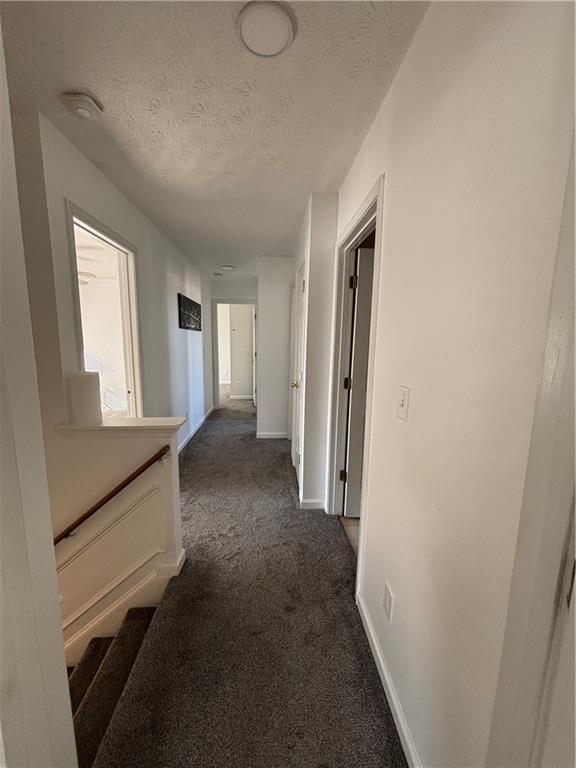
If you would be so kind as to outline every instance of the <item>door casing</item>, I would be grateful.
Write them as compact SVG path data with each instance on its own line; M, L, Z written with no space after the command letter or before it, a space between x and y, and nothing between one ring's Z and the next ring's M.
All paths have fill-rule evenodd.
M134 246L69 200L65 200L69 248L72 275L74 316L76 332L77 370L84 371L83 337L74 228L74 224L79 224L84 229L126 255L121 264L120 271L120 288L122 295L122 320L124 337L126 382L128 393L129 416L143 417L143 404L141 362L141 346L138 298L138 284L137 251Z
M331 366L332 370L332 381L329 405L329 438L327 448L327 474L326 478L327 498L326 511L330 514L339 515L338 506L343 497L339 473L342 466L345 437L343 414L342 382L346 349L342 349L343 331L347 323L345 299L347 289L346 268L348 254L360 245L371 231L375 231L374 257L369 348L368 353L364 440L360 510L360 521L356 594L360 594L362 590L362 574L365 546L366 518L366 490L369 484L372 423L373 380L376 330L378 319L378 302L382 257L382 227L384 200L385 176L381 175L338 239L336 247L336 266L334 278L334 304Z

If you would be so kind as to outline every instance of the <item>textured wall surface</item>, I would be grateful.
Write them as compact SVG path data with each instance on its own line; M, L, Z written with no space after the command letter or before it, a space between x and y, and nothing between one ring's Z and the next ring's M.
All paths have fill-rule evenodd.
M234 26L240 3L29 2L3 4L11 100L20 108L40 110L120 187L122 191L196 259L218 264L231 259L240 264L260 255L291 255L309 193L337 190L395 74L428 4L415 2L293 3L299 31L291 48L276 59L262 59L250 54L241 44ZM93 122L78 120L61 104L57 93L69 89L91 91L106 107L101 120Z

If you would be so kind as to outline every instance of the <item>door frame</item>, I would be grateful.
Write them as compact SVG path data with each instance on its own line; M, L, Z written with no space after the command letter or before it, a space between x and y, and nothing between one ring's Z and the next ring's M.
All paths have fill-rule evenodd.
M300 502L303 494L303 481L304 439L304 418L305 402L304 393L306 374L306 324L307 302L306 285L307 275L306 262L303 258L296 268L294 274L294 283L291 289L292 300L291 311L291 326L293 337L292 346L291 379L290 385L292 389L290 400L290 432L292 464L295 470L298 482ZM302 272L302 291L299 290L299 276ZM295 401L298 397L299 409L295 408ZM294 384L298 384L297 388L293 388ZM294 437L297 436L297 445Z
M347 297L347 265L352 251L359 246L371 231L375 231L374 259L366 398L366 417L365 426L358 559L356 594L361 593L362 567L365 541L366 495L370 471L369 462L372 437L372 406L376 331L378 320L378 303L382 257L382 229L385 176L381 175L343 231L336 244L336 264L333 293L335 297L332 324L331 363L332 373L331 392L329 402L329 431L326 486L327 490L327 513L338 515L337 503L341 492L339 475L345 442L345 421L342 417L344 409L341 385L346 357L346 335L346 320L352 320L346 313Z
M537 765L540 746L540 724L558 614L563 602L564 556L572 511L574 482L574 173L568 172L549 306L547 331L538 391L536 396L528 459L524 479L524 488L508 602L503 648L501 656L486 764L492 768L514 765ZM573 169L573 147L568 169Z
M212 366L213 388L213 396L214 408L220 408L219 375L219 362L218 355L219 351L218 340L218 314L217 309L218 305L243 305L252 306L255 318L254 323L257 323L258 309L258 305L256 300L236 299L212 299L211 313L212 327ZM253 388L257 389L257 341L258 339L257 328L254 328L253 338L254 342L253 354L255 378L253 382Z
M73 307L75 329L77 364L79 372L85 370L84 363L83 335L74 226L75 222L89 232L114 248L126 254L126 261L121 265L120 288L122 296L122 315L123 333L128 333L130 341L130 352L126 360L126 344L124 344L127 387L133 392L133 417L143 417L142 373L141 364L141 341L139 315L138 288L137 250L134 245L68 199L65 199L65 211L72 279Z

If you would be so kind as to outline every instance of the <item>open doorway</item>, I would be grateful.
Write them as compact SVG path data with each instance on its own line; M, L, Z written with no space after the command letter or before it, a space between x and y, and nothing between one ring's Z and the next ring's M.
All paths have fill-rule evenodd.
M75 263L78 290L77 294L80 324L79 335L81 354L81 367L87 371L96 371L100 374L101 406L103 416L134 417L142 415L139 362L135 282L133 253L74 214L71 222L73 234Z
M356 220L340 244L338 250L335 333L331 423L331 450L329 476L329 512L339 516L354 550L358 553L360 541L360 522L362 506L362 493L365 477L365 462L364 449L369 421L367 417L369 380L370 337L374 320L373 301L376 262L377 216L379 195L375 194Z
M215 361L215 401L218 407L232 407L235 401L249 401L256 405L256 326L257 316L254 304L231 303L216 303L216 331L214 338L216 348L214 357Z

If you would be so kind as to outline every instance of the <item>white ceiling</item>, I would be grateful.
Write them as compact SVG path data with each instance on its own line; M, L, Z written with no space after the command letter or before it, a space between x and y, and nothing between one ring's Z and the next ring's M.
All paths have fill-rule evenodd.
M309 193L337 190L394 76L427 7L419 2L293 2L299 31L293 44L283 55L269 60L256 57L242 47L233 25L242 3L208 2L17 2L3 4L3 21L12 100L18 107L39 109L118 185L120 189L196 260L212 268L226 262L248 269L251 258L262 255L291 255ZM57 98L61 90L88 90L102 101L106 110L100 121L86 122L71 115Z

